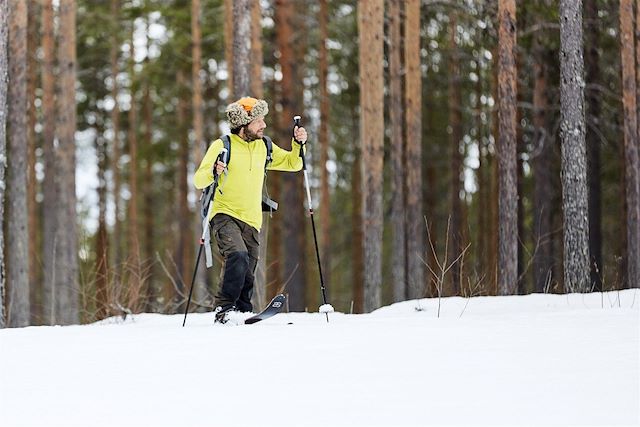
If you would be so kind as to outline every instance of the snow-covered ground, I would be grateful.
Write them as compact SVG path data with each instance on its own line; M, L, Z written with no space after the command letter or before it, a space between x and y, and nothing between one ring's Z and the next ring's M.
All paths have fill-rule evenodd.
M440 315L437 319L437 298L391 305L366 315L331 314L328 324L323 314L285 313L251 326L212 325L212 314L190 314L183 329L181 316L143 314L123 322L113 319L94 325L66 327L36 327L0 330L0 426L225 426L410 426L439 425L640 425L640 289L602 294L575 295L537 295L506 297L443 298Z

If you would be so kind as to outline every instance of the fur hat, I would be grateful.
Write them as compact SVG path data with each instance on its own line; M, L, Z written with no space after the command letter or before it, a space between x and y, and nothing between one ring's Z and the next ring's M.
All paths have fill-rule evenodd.
M257 119L266 116L268 113L268 105L266 101L248 97L244 97L228 105L226 109L227 118L232 129L238 128L244 126Z

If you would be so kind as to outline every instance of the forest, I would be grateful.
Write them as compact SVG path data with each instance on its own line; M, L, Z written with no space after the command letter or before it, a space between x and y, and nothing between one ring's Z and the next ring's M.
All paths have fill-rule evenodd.
M426 297L595 292L640 287L640 165L639 160L640 2L629 0L0 0L0 327L78 324L140 312L183 313L194 273L193 311L211 311L223 260L216 256L213 268L194 271L202 227L199 197L192 178L210 142L229 132L224 108L243 95L264 99L269 105L266 133L282 148L290 149L294 115L300 115L309 135L306 159L324 284L330 304L343 313L366 313L394 302ZM267 192L280 204L278 211L264 216L254 306L261 307L279 291L288 295L288 311L316 311L323 299L303 173L268 173Z

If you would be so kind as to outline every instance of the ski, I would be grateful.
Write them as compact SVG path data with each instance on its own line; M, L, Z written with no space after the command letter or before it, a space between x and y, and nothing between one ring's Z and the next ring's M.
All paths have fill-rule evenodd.
M279 313L283 309L286 298L283 294L279 294L274 297L264 310L257 314L245 320L244 324L252 324L264 320L273 316Z

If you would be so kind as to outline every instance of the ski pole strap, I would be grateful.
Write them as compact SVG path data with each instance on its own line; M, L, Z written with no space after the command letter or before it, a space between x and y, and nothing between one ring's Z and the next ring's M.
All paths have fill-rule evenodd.
M203 239L204 243L205 255L206 263L206 267L209 268L213 266L213 259L211 245L210 226L209 228L208 217L203 220L204 235Z

